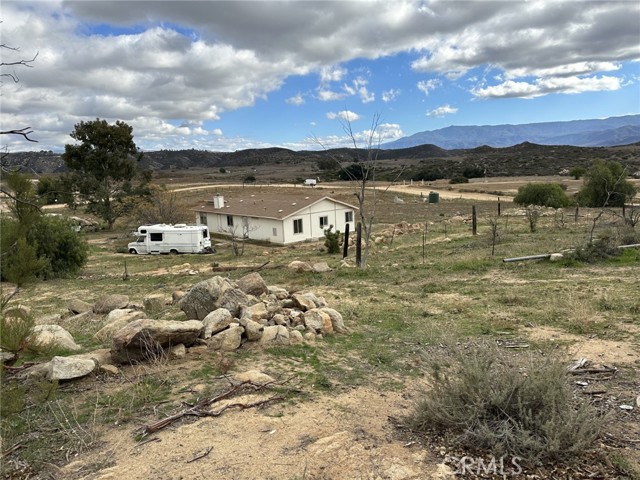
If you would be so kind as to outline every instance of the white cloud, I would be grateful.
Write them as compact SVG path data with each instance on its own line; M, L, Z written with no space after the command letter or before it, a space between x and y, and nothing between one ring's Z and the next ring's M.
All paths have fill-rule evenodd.
M419 81L417 84L417 88L421 91L426 95L429 95L430 92L434 90L441 85L441 81L437 79L431 79L429 80L423 81Z
M391 90L383 91L382 94L382 98L383 102L387 103L394 100L400 95L401 91L398 89L389 89Z
M342 80L346 76L348 72L346 68L341 67L337 66L326 66L321 68L319 73L320 77L321 83L338 82Z
M345 93L335 92L331 90L319 90L318 93L317 98L322 101L333 101L343 99L346 95Z
M430 111L425 114L428 116L443 117L443 116L456 113L458 109L447 104Z
M504 82L498 85L475 89L471 91L476 97L483 98L507 98L512 97L529 98L533 98L555 93L575 94L594 91L611 91L621 88L621 79L617 77L606 76L581 78L583 77L572 76L574 77L562 77L540 78L531 83L522 81L518 82L510 80Z
M336 112L328 112L325 117L331 120L339 119L343 121L349 122L358 121L361 117L357 113L347 110Z
M297 93L297 94L291 97L286 99L285 102L292 105L299 106L305 103L304 97L301 93Z

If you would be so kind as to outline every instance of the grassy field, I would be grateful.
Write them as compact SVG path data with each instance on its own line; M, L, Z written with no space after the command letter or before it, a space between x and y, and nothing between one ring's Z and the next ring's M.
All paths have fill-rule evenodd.
M503 263L504 258L559 252L584 246L592 233L598 239L613 236L640 241L639 231L630 231L618 217L608 212L594 225L595 211L545 212L532 234L527 219L510 204L502 204L502 215L497 217L497 201L443 200L437 204L425 204L419 197L389 192L381 195L367 270L341 266L342 255L327 255L321 241L284 247L247 244L243 256L236 257L224 238L216 238L216 255L147 256L118 253L129 240L129 225L122 224L119 230L86 234L92 248L89 262L80 277L27 285L12 302L28 305L40 324L48 315L61 314L59 321L87 351L110 347L92 336L104 323L102 316L80 325L68 322L67 305L74 297L91 303L106 293L123 293L138 305L146 295L160 293L169 298L174 290L186 290L200 281L219 274L236 280L257 267L268 285L278 285L291 291L308 290L325 297L330 306L341 312L351 333L332 336L314 344L261 351L252 347L224 356L211 352L200 358L123 368L119 377L98 376L67 384L51 385L43 381L30 384L3 377L2 450L18 447L4 458L3 467L24 478L52 463L60 465L96 448L101 434L114 425L129 425L129 430L174 410L183 402L193 400L194 384L211 384L220 375L258 365L267 370L296 376L298 392L287 400L298 404L359 387L399 393L428 380L426 374L433 362L447 357L450 345L498 344L517 356L559 354L568 363L582 355L597 365L605 364L618 367L617 377L606 382L604 394L592 397L575 394L612 415L606 429L611 438L633 440L616 443L603 436L607 457L620 478L638 478L640 408L624 412L619 405L634 405L639 391L640 311L640 249L628 249L615 258L589 263L567 259ZM329 262L332 272L293 274L285 267L293 260ZM353 192L325 187L328 195L353 203ZM177 307L168 305L158 318L185 318ZM478 235L472 235L470 219L472 206L478 211ZM185 204L200 202L203 192L184 192ZM513 190L513 183L483 186L484 191ZM121 280L126 264L129 280ZM286 195L296 195L296 189L287 189ZM226 196L232 187L220 188ZM353 250L347 260L354 264ZM400 195L404 204L393 202Z

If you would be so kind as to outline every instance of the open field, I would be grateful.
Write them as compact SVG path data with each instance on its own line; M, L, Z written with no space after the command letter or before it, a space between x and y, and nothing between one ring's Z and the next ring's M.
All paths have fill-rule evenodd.
M295 291L312 291L341 313L350 332L311 343L263 351L248 344L233 354L203 351L177 359L121 367L116 375L100 374L55 386L30 384L28 407L3 418L2 443L4 473L13 471L13 477L77 479L143 478L270 479L413 479L446 478L445 455L460 457L467 452L452 451L439 439L420 436L397 426L431 384L427 373L434 362L446 363L455 347L497 345L516 359L560 357L567 364L584 357L596 366L617 367L616 375L588 378L586 389L570 381L577 401L591 402L609 419L595 449L573 466L540 465L524 473L542 478L638 478L640 470L640 374L640 249L628 249L619 257L590 264L568 260L503 263L502 258L559 252L584 245L594 225L595 210L547 212L539 221L536 233L530 232L527 220L508 199L528 178L479 179L463 186L437 182L401 186L380 194L373 243L366 271L355 269L352 250L344 266L340 255L327 255L321 241L285 247L247 244L243 256L235 257L228 242L218 237L215 255L137 256L118 253L130 239L131 224L121 223L116 231L86 234L92 248L89 263L79 277L25 286L12 302L28 305L41 324L52 314L61 314L59 321L87 351L110 347L92 336L106 321L100 314L81 324L68 323L67 305L75 298L91 303L106 293L126 294L137 305L149 294L173 295L217 274L236 280L257 268L267 283ZM186 418L152 436L153 441L136 444L136 430L230 386L226 376L256 369L287 385L286 399L258 409L231 410L216 418ZM187 208L216 192L229 196L243 187L205 184L186 177L172 180ZM608 212L597 221L594 236L622 235L640 242L639 233L627 230L614 212ZM292 261L327 262L333 270L325 273L293 273L285 267ZM354 203L353 191L340 185L323 185L316 188L339 200ZM24 384L3 379L3 402L15 397ZM177 306L167 305L157 318L185 319ZM432 190L442 191L440 203L428 204L420 199ZM471 206L478 211L478 235L471 235ZM299 195L303 187L279 188L280 195ZM247 185L246 189L271 190L275 186ZM564 178L570 192L581 184ZM492 246L491 221L496 227L496 243ZM47 388L56 391L39 401ZM503 215L497 216L498 195ZM121 279L126 264L129 280Z

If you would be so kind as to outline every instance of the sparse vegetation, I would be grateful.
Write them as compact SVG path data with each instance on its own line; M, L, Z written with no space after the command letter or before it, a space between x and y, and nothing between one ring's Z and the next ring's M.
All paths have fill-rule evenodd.
M519 188L517 193L513 200L517 204L525 206L534 205L555 208L564 208L570 206L572 202L565 192L566 187L561 184L555 183L530 183L525 186Z
M406 420L408 425L417 430L442 434L451 444L473 452L488 452L497 457L505 455L518 456L531 467L542 462L572 460L580 456L593 445L604 423L604 419L587 403L575 404L568 382L565 364L555 359L538 355L519 361L498 350L495 346L484 345L477 347L455 349L452 364L433 363L431 373L433 388L423 393L413 412Z

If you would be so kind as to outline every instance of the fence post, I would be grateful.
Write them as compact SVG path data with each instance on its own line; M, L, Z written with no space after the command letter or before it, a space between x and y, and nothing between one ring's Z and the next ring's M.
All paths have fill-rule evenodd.
M346 222L345 229L344 239L343 248L343 259L347 257L348 255L349 238L350 228L350 224Z
M476 235L477 233L477 224L476 205L472 206L472 235Z
M361 239L362 233L362 226L361 222L358 222L356 226L356 265L359 269L361 267L362 257Z

